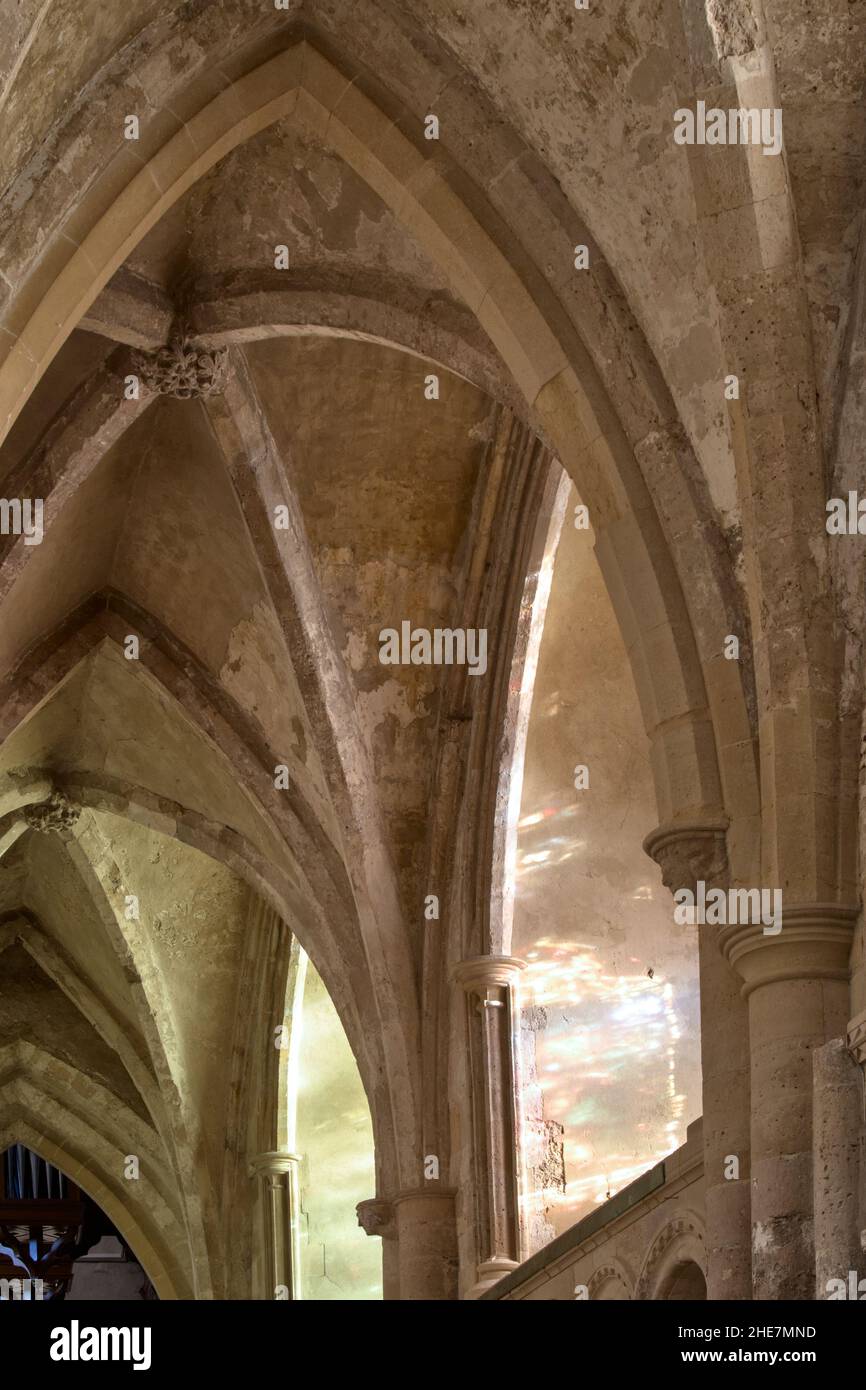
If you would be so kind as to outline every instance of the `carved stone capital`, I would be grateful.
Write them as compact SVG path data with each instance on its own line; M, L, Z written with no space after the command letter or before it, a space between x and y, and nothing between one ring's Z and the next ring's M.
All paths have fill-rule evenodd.
M468 959L456 964L452 970L452 977L467 993L484 994L487 990L513 986L527 963L516 957L487 955Z
M182 330L169 344L155 352L136 350L132 354L133 369L146 391L180 399L201 398L223 393L228 378L229 358L227 349L204 350L192 344L186 332Z
M395 1211L401 1204L434 1203L444 1203L446 1207L453 1206L458 1189L444 1186L432 1182L424 1186L402 1191L396 1195L391 1204Z
M684 888L693 891L700 880L711 886L722 886L727 882L728 870L726 843L726 824L720 821L661 826L647 836L643 843L644 852L659 865L665 885L672 893Z
M847 1032L847 1047L852 1057L862 1066L866 1069L866 1009L856 1016L849 1022Z
M397 1234L395 1209L392 1203L383 1199L373 1198L361 1201L356 1207L358 1224L368 1236L378 1236L386 1240L395 1239Z
M31 804L24 808L24 818L30 828L43 833L58 833L71 831L80 816L81 807L73 802L61 791L55 789L46 801Z
M858 908L836 904L789 904L783 903L781 931L767 934L760 923L730 924L719 929L720 944L728 961L744 981L742 992L746 997L755 989L766 984L795 979L822 979L847 980L849 976L849 957Z
M297 1154L279 1151L261 1153L251 1159L249 1165L250 1176L259 1176L266 1177L282 1175L295 1172L301 1162L301 1156Z

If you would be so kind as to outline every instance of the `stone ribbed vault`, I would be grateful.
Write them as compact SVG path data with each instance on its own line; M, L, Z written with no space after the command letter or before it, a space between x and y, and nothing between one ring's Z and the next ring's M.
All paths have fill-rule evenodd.
M0 947L8 963L8 1033L0 1034L0 1138L32 1146L102 1202L166 1297L269 1297L289 1255L262 1232L294 1199L284 1120L286 1075L272 1041L299 946L322 978L356 1062L372 1119L377 1187L361 1218L383 1241L386 1297L476 1296L532 1252L514 1204L525 1193L511 1030L518 1026L508 873L542 569L563 519L562 465L589 513L593 543L637 692L659 815L645 846L667 885L782 888L786 925L778 940L750 927L699 933L704 1107L699 1198L693 1149L664 1201L702 1204L659 1209L643 1250L600 1253L591 1288L665 1298L687 1262L701 1267L710 1297L814 1297L816 1240L845 1245L812 1178L822 1096L810 1060L864 1013L857 765L862 709L862 559L856 538L833 546L824 526L826 499L860 482L863 17L822 6L794 17L778 0L573 7L500 0L300 0L283 9L253 0L177 7L155 0L143 6L57 6L17 5L0 53L0 472L4 498L40 498L44 536L0 535ZM785 154L771 159L753 146L679 146L672 137L673 110L697 103L784 110ZM489 632L488 670L380 665L377 634L402 622ZM66 1020L53 1043L41 1033L28 993ZM148 1177L131 1197L117 1165L139 1152Z

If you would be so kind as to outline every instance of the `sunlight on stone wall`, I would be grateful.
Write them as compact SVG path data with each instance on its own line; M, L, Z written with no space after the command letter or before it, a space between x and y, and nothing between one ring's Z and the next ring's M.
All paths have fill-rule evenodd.
M674 925L672 899L640 844L657 823L648 747L626 653L593 551L591 533L573 528L576 495L572 492L560 541L542 638L527 737L518 842L512 953L528 962L521 981L524 1038L534 1034L537 1081L543 1096L543 1119L564 1126L565 1192L549 1186L557 1164L549 1161L532 1170L529 1182L542 1191L548 1220L559 1233L685 1141L687 1124L701 1114L697 940L692 930ZM576 791L573 772L579 763L589 767L589 787Z
M375 1194L374 1151L370 1113L358 1070L334 1006L312 964L308 961L303 1003L297 1098L297 1148L303 1159L300 1172L302 1297L307 1300L369 1300L382 1298L381 1241L367 1236L357 1224L355 1204Z

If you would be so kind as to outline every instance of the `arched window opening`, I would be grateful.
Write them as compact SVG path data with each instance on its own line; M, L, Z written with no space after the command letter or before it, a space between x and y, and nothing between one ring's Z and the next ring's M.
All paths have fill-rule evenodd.
M369 1239L357 1223L356 1205L375 1193L374 1143L370 1110L352 1051L333 1003L313 963L294 942L287 995L288 1044L281 1084L285 1100L280 1107L287 1151L298 1154L298 1206L292 1238L297 1266L295 1296L304 1300L373 1300L382 1298L381 1242Z
M514 876L514 912L510 954L527 962L521 976L522 1131L525 1168L523 1215L525 1249L532 1251L589 1213L685 1141L687 1125L701 1114L697 934L675 923L672 899L641 843L658 822L650 755L626 649L576 493L572 487L553 565L526 730Z

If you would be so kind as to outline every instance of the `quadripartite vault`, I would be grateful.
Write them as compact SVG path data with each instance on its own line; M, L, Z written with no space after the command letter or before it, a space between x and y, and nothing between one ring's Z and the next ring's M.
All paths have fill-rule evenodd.
M856 522L863 471L863 6L821 4L795 14L778 0L568 3L564 0L218 0L185 4L0 3L0 1152L0 1276L43 1278L52 1296L88 1297L101 1233L135 1270L122 1287L173 1299L823 1299L860 1284L865 1016L860 838L864 541ZM722 921L674 909L716 893L739 908ZM778 906L772 929L746 906L766 892ZM25 1259L19 1232L35 1221L44 1235Z

